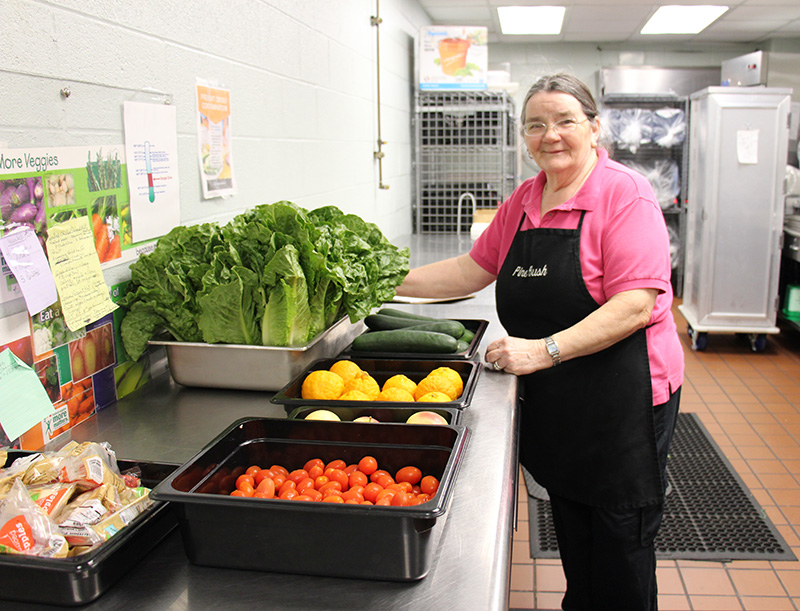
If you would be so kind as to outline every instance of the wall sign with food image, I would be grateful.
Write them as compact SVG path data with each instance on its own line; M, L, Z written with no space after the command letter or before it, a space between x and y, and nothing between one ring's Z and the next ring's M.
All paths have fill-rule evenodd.
M23 226L28 226L34 231L43 247L46 239L46 214L43 183L41 176L30 176L28 177L0 180L0 212L2 220L0 227L4 232Z
M51 402L55 404L61 400L61 389L59 381L57 358L53 355L44 359L34 363L34 368L42 385L47 393Z
M91 222L96 251L101 264L121 258L121 243L122 239L120 217L117 207L117 199L115 195L97 197L91 205ZM130 224L128 219L128 228Z
M52 350L84 336L85 332L84 327L74 332L69 329L66 324L60 302L56 302L30 318L34 353L35 357L39 358L46 355Z
M111 323L86 332L86 336L69 343L69 354L73 382L80 380L112 365L115 361L113 343L113 333Z

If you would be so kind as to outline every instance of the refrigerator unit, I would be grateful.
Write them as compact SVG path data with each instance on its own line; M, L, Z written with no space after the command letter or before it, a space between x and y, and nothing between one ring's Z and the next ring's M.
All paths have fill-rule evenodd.
M708 87L690 95L689 175L684 299L679 308L687 321L693 349L702 350L707 346L707 332L746 334L754 351L765 348L767 334L780 332L776 325L784 205L783 188L789 133L791 89L768 88Z

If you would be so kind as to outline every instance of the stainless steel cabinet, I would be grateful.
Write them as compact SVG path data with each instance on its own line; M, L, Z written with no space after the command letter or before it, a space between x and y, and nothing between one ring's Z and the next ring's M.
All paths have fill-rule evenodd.
M765 88L709 87L690 95L689 181L684 298L680 310L687 320L694 349L705 349L708 332L747 333L754 351L764 349L767 334L779 332L776 323L784 203L783 190L789 131L790 89Z

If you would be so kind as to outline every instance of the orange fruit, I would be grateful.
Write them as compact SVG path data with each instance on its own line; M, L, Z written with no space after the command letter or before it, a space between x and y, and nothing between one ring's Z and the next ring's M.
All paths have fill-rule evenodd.
M418 383L414 396L418 401L422 396L432 392L437 392L442 393L448 396L448 400L455 400L460 395L455 384L449 376L441 374L430 374Z
M392 376L385 381L383 386L383 390L390 388L400 388L407 391L413 395L416 389L417 384L413 380L402 374L397 374Z
M382 390L376 399L378 401L393 401L414 402L414 396L408 391L402 388L396 387L389 387Z
M343 359L335 362L328 370L337 374L346 382L362 371L357 364L350 360Z
M325 370L316 370L307 375L301 387L301 395L303 399L316 400L329 400L338 399L343 392L345 384L343 380L338 374Z
M456 371L450 367L445 366L434 369L429 375L441 375L446 377L452 381L455 387L457 395L453 399L459 398L463 391L463 381L461 375Z
M431 391L421 396L416 400L419 402L448 402L452 400L449 395L442 392L436 391Z
M380 388L376 380L367 372L362 371L344 384L343 393L352 390L358 390L364 393L373 401L380 393Z

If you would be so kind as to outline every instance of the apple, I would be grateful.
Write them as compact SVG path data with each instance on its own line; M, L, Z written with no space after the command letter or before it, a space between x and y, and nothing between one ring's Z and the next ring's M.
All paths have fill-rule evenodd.
M312 412L307 415L304 419L307 420L313 420L336 421L340 421L339 416L329 410L320 409Z
M353 422L377 423L379 423L379 421L373 417L371 416L361 416L353 420Z
M447 420L442 416L437 413L429 411L420 411L414 413L407 419L406 423L411 424L422 424L445 425L447 424Z

